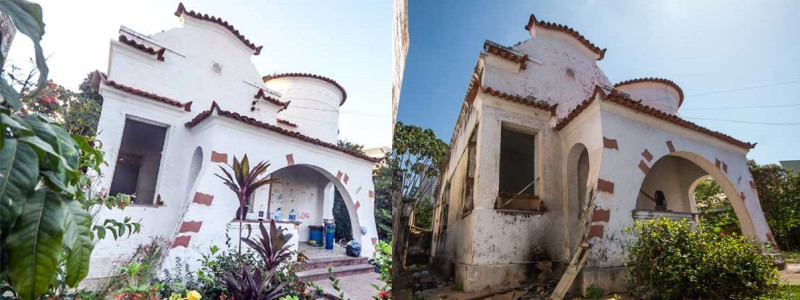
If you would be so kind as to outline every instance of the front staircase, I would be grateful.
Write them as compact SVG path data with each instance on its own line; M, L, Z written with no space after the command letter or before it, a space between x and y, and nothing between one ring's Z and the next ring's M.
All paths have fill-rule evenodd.
M310 258L303 267L301 271L296 273L299 278L311 281L326 279L329 277L328 270L329 267L336 278L347 276L374 272L375 266L368 264L368 258L364 257L334 256L330 257Z

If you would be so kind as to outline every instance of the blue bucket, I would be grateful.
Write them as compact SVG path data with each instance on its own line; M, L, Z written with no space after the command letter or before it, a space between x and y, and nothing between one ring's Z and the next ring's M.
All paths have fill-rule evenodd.
M327 227L326 234L325 249L328 250L332 250L334 247L335 227L335 224L328 224Z
M308 243L313 246L322 247L323 245L323 232L324 228L323 226L313 225L309 225L309 239Z

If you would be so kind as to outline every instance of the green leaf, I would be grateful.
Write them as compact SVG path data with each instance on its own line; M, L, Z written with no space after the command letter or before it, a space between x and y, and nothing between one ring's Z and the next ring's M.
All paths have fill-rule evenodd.
M96 232L98 239L104 239L105 237L106 232L105 227L98 225L96 225L93 227Z
M41 6L35 3L23 0L5 0L0 2L0 11L11 19L18 31L31 39L34 45L35 54L37 67L39 71L39 77L36 89L29 94L34 95L42 88L46 85L48 73L48 69L40 42L45 32ZM0 84L0 92L14 109L19 109L21 106L18 95L15 98L11 92L16 93L4 80ZM2 57L0 61L0 69L4 66L7 57Z
M32 195L38 181L38 158L35 151L29 146L20 142L15 139L5 139L5 145L0 151L0 232L8 232L23 209L26 200Z
M7 239L8 254L10 258L8 265L8 274L14 288L22 299L36 299L46 292L58 266L59 260L62 250L62 242L64 233L63 222L66 206L58 194L43 189L35 192L31 198L27 200L22 213L17 220Z
M90 214L82 208L81 204L77 201L71 201L68 206L65 221L65 232L64 242L69 251L66 263L66 283L71 287L76 287L81 280L87 276L89 269L89 262L93 247L90 228L92 220Z

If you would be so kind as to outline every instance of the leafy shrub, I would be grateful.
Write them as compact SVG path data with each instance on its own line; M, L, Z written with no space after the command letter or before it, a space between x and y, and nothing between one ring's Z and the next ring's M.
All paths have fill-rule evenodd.
M289 282L279 280L280 267L290 260L291 256L290 246L288 242L293 234L284 234L283 229L278 229L274 221L270 219L269 232L261 222L259 226L261 236L257 239L240 239L244 242L260 256L264 268L255 268L243 263L239 271L226 273L222 277L222 283L227 289L230 296L236 299L275 299L285 295L285 288Z
M380 280L385 283L380 286L373 284L373 287L378 290L378 294L372 298L377 299L391 299L392 285L392 242L379 241L376 245L376 250L373 255L374 264L378 267L380 274Z
M773 294L779 290L779 276L774 266L772 257L764 253L762 246L744 237L736 235L715 234L701 229L693 230L690 224L685 220L678 222L663 217L658 219L636 222L626 230L635 237L628 242L629 261L627 265L629 282L632 292L650 299L751 299Z
M586 290L586 298L592 299L595 300L600 299L605 293L605 291L600 287L594 284L591 284Z

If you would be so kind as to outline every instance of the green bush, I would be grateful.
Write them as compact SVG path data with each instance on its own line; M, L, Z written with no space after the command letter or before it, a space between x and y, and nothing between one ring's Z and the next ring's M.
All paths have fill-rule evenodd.
M776 294L780 289L778 272L774 266L772 257L765 252L761 245L739 235L715 234L701 229L693 230L691 224L684 220L679 222L663 218L636 222L626 230L635 237L628 242L629 263L627 263L629 284L632 292L648 299L751 299Z

